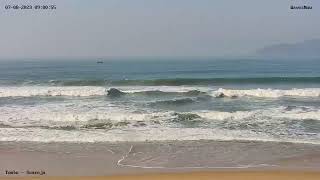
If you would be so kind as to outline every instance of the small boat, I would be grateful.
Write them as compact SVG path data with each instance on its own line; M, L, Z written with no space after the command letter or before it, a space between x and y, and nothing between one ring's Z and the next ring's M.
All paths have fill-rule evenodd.
M98 63L96 64L100 64L104 63L104 62L100 60L96 62Z

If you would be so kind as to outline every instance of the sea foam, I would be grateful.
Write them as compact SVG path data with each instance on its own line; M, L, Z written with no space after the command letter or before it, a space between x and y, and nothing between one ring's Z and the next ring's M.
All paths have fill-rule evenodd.
M55 87L35 86L24 86L20 87L0 87L0 97L21 97L42 96L97 96L106 95L106 91L104 87L94 87L90 86L74 87Z
M21 97L44 96L103 96L107 95L107 90L111 88L116 88L126 93L148 92L152 91L173 92L187 92L193 90L208 90L204 88L184 87L180 87L158 86L132 86L110 87L88 86L60 86L62 87L54 86L12 86L10 87L0 87L0 97Z
M283 90L279 89L251 89L247 90L229 89L225 89L221 88L219 89L211 92L212 96L217 97L223 96L230 97L239 97L246 96L261 97L276 98L286 96L310 97L320 97L320 88L316 88L296 89Z
M90 109L83 105L77 103L74 107L72 104L51 104L31 106L21 106L13 105L0 107L0 117L1 121L0 136L0 141L38 141L42 142L61 141L83 142L118 141L147 141L178 140L198 140L202 139L213 140L246 140L269 141L284 141L293 142L320 143L318 133L298 128L293 132L288 132L287 126L292 120L302 122L305 120L320 120L320 110L314 107L279 107L246 111L235 111L231 112L217 111L191 111L187 113L170 111L154 112L138 112L121 109L113 107L95 108ZM203 123L204 127L180 128L188 121L193 121L193 117ZM235 129L231 126L235 127L251 124L256 125L252 127ZM310 138L306 137L307 133L312 136ZM122 125L116 126L120 121ZM282 137L277 138L278 134Z
M309 97L320 97L320 88L291 89L285 89L287 90L279 89L225 89L221 88L217 89L204 87L195 87L173 86L123 86L119 87L112 87L118 89L125 93L154 92L173 93L171 92L180 93L186 93L192 91L197 91L205 93L209 93L212 97L238 97L249 96L256 97L277 98L286 96ZM107 87L91 86L64 86L60 87L50 86L24 86L18 87L0 87L0 97L21 97L44 96L103 96L107 95L107 90L111 88Z

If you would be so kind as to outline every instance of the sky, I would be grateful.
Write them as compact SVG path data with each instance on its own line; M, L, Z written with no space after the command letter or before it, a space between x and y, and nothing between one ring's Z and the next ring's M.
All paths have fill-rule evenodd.
M198 56L202 57L215 56L244 56L249 55L259 48L270 45L281 43L294 43L306 40L320 38L320 0L314 0L174 0L0 0L0 59L11 58L72 58L105 57L179 57ZM57 10L22 10L4 9L7 4L43 5L52 4L57 6ZM290 5L311 5L313 10L290 10Z

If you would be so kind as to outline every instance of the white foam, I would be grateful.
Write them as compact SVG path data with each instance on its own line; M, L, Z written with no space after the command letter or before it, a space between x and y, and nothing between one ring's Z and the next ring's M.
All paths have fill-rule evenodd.
M229 89L225 89L221 88L212 92L213 97L217 97L222 94L228 97L237 97L248 96L261 97L265 97L276 98L286 96L315 97L320 97L320 88L316 88L296 89L285 90L275 89L255 89L243 90Z
M282 118L298 120L305 120L309 119L316 120L320 120L320 110L318 109L311 109L307 111L300 109L302 108L298 108L290 111L279 111L274 113L272 117L278 118Z
M232 112L210 111L206 111L194 112L203 118L210 120L241 120L251 118L256 121L261 120L271 121L270 120L270 119L274 119L275 120L280 119L301 120L311 119L316 120L320 120L320 109L310 108L307 110L302 110L304 109L298 107L290 111L286 110L286 107L279 107L277 108L262 109L250 111L238 111Z
M165 92L186 92L192 90L197 90L205 92L211 91L211 96L217 97L222 94L229 97L234 97L232 96L240 97L244 96L265 97L276 98L285 96L316 97L320 97L320 88L293 89L288 90L274 89L251 89L247 90L235 89L225 89L221 88L217 90L210 90L210 88L202 87L175 86L174 86L121 86L117 87L113 87L127 93L131 93L147 91L157 91L157 90ZM59 87L43 86L17 86L15 87L0 87L0 97L20 97L43 96L102 96L107 95L107 90L112 87L83 86L63 86Z
M230 112L212 111L201 111L196 113L203 118L207 119L222 120L231 119L236 120L240 120L252 116L258 112L252 111L244 111Z
M63 86L59 87L51 86L14 86L16 87L10 86L12 87L0 87L0 97L20 97L43 96L102 96L107 95L107 90L110 88L116 88L122 91L127 93L131 93L147 91L155 91L157 90L165 92L186 92L192 90L196 90L207 91L207 88L196 87L174 86L124 86L114 87L116 86L108 87L86 86Z
M175 115L173 111L158 112L137 112L133 109L127 109L124 107L117 107L112 104L107 104L104 102L99 102L104 104L103 105L98 102L92 102L78 101L74 103L70 102L66 103L51 103L29 106L18 105L4 106L0 106L0 123L7 125L23 127L24 126L31 126L80 125L84 124L92 120L96 122L103 121L119 122L122 121L134 122L139 121L149 122L155 120L166 122L174 117ZM196 111L190 112L198 115L208 121L227 120L238 121L251 119L253 121L269 121L273 120L278 121L279 119L302 120L311 119L316 120L320 120L320 110L316 108L297 107L289 111L284 107L278 107L276 108L263 109L248 111L237 111L233 112L213 111Z
M184 129L178 128L161 128L138 128L121 130L117 129L113 129L108 131L101 131L97 130L87 131L68 131L58 130L36 129L10 128L0 128L0 141L23 141L46 142L137 142L150 141L187 140L214 140L231 141L238 140L253 141L286 142L301 143L320 144L319 140L320 136L318 134L317 139L312 140L304 139L284 138L278 139L263 133L259 133L246 130L229 130L229 131L218 129L187 128Z
M49 142L105 142L130 141L134 142L149 141L182 140L197 140L201 139L208 140L253 140L274 141L276 140L267 136L268 135L254 133L250 131L228 131L216 129L187 128L185 129L175 128L143 128L127 129L123 130L115 129L107 131L101 131L97 130L93 131L66 131L58 130L36 129L8 128L0 128L0 141L26 141Z
M203 87L182 86L122 86L120 87L115 87L118 89L124 92L129 93L141 92L150 91L154 91L171 92L187 92L193 90L197 90L205 92L209 90L209 88Z
M174 117L174 112L142 113L136 113L112 107L105 106L102 108L89 109L85 110L82 104L77 103L76 105L68 104L47 104L44 106L14 106L0 107L0 122L17 128L0 128L0 141L24 141L57 142L65 141L76 142L95 142L108 141L112 142L119 141L152 141L175 140L198 140L202 139L209 140L243 140L266 141L278 141L312 143L318 143L320 138L320 134L314 134L311 139L306 136L296 137L283 136L280 138L275 138L270 134L266 132L256 132L248 130L236 130L213 128L174 128L162 121ZM190 112L197 114L208 121L228 120L228 122L240 121L257 122L265 121L269 123L279 123L279 118L302 120L307 119L313 119L320 120L320 110L313 108L301 108L297 107L289 111L284 107L270 108L270 109L247 111L226 112L214 111L204 111ZM72 131L36 128L36 126L42 126L71 125L73 126L85 124L92 119L108 120L115 121L127 121L131 122L140 121L150 122L150 120L155 119L161 121L161 125L156 127L148 125L144 127L125 126L120 128L112 129L107 131L103 130L72 130ZM286 131L286 127L282 127L277 130ZM28 128L24 128L24 126L29 126ZM262 128L265 125L261 124Z
M169 113L143 113L135 112L134 109L129 110L123 109L125 108L116 107L111 104L105 104L101 106L96 102L91 102L94 104L90 104L89 102L78 102L74 103L51 103L34 106L23 106L19 105L5 106L0 107L0 123L7 125L18 127L29 126L44 126L67 125L81 125L86 123L91 120L96 122L103 121L101 122L112 121L110 122L131 121L135 122L138 121L149 121L152 119L160 119L166 117Z
M106 89L103 87L89 86L61 87L57 87L35 86L23 86L21 87L0 87L0 97L20 97L41 96L93 96L106 95Z

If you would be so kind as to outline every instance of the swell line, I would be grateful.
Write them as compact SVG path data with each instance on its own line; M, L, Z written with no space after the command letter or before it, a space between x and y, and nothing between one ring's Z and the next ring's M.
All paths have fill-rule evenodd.
M250 77L243 77L239 78L179 78L157 79L120 79L116 80L108 79L87 79L65 80L60 80L38 81L31 81L31 80L19 82L14 82L14 85L43 85L66 86L98 86L119 85L123 86L128 85L134 85L157 86L170 86L193 85L213 85L236 84L263 84L286 83L320 83L320 77L254 77L248 78Z

